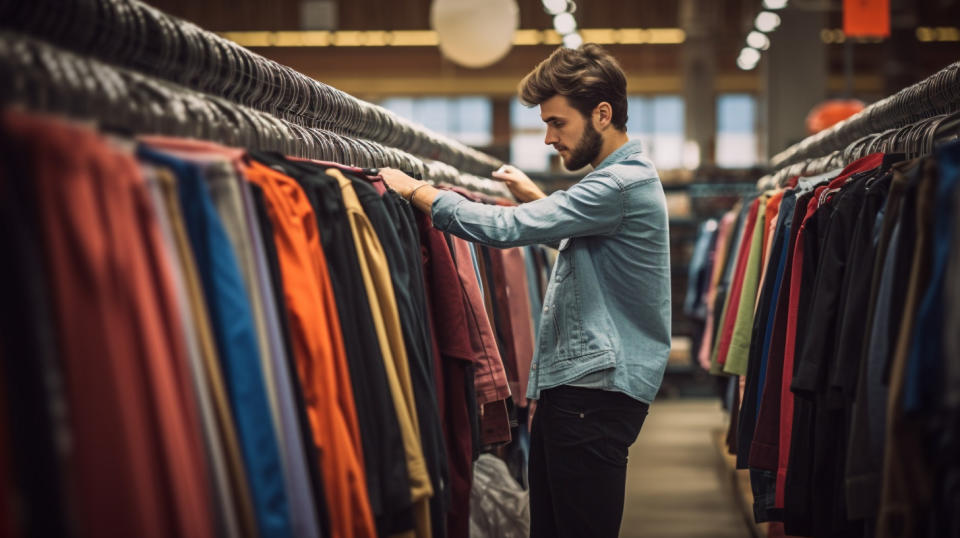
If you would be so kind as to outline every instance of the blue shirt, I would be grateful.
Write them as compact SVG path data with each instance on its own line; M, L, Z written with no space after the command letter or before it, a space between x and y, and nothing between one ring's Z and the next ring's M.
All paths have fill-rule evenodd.
M470 241L503 248L530 244L560 242L559 253L545 294L539 331L527 391L528 398L538 399L541 390L561 385L587 386L621 392L645 403L651 403L661 384L671 345L671 298L668 219L663 189L653 164L644 156L639 142L631 140L609 155L596 169L566 191L558 191L545 198L510 208L471 202L453 192L442 192L431 206L434 226Z
M237 260L227 233L217 212L204 181L201 167L141 145L137 155L145 161L169 168L177 177L178 192L185 225L201 281L236 427L249 481L253 505L261 538L285 538L293 536L279 450L270 413L255 331L252 310Z

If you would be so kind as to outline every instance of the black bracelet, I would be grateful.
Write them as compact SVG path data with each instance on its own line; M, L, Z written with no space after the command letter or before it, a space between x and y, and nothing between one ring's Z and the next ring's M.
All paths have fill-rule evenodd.
M414 189L413 190L407 198L407 201L412 203L413 202L413 198L418 190L431 184L424 182L422 184L418 186Z

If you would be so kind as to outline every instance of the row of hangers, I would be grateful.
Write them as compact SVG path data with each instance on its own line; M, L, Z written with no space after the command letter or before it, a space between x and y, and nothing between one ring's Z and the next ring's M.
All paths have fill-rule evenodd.
M502 183L462 173L447 163L423 160L401 150L370 141L347 136L316 127L307 127L231 101L199 92L131 70L112 66L98 60L81 56L27 36L0 31L0 79L5 81L0 87L0 98L4 103L21 104L30 109L62 114L69 117L94 121L102 130L124 134L161 134L218 141L226 145L280 152L287 155L337 162L364 168L394 167L438 183L446 183L497 196L509 196L509 192Z
M955 62L927 78L869 106L857 114L793 145L771 158L772 167L777 169L816 157L831 154L868 137L933 117L960 111L960 62Z
M363 101L250 51L196 25L173 17L137 0L0 0L0 28L28 34L75 52L138 71L265 112L294 124L368 140L447 163L463 171L485 176L503 164L499 160L402 118L383 108Z
M759 187L763 189L783 184L792 176L813 176L832 170L839 169L861 158L874 153L903 153L907 159L933 154L935 148L960 138L960 111L949 114L942 114L920 120L898 128L888 129L882 132L870 134L854 141L846 147L817 158L809 159L780 168L777 172L760 180Z

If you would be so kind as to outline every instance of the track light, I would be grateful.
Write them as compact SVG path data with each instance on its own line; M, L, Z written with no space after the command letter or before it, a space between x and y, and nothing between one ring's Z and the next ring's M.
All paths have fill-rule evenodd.
M579 46L583 44L583 39L579 33L571 33L563 36L563 43L564 47L574 49L578 48Z
M758 31L751 31L746 38L746 42L749 47L759 50L767 50L770 45L770 40L765 34Z
M756 16L755 23L756 29L764 33L769 33L776 29L780 24L781 20L779 16L775 13L767 11L762 11Z
M568 4L567 0L542 0L543 5L546 12L551 15L557 15L566 11L567 12Z
M575 19L571 13L560 13L554 17L553 21L554 23L554 28L560 35L566 35L574 32L577 28L577 24Z

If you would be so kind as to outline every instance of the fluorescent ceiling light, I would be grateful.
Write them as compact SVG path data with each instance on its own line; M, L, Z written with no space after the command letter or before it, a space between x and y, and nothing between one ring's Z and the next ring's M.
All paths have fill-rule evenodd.
M555 30L562 35L569 34L577 30L577 26L576 21L571 13L562 13L555 16L553 21Z
M545 9L550 15L556 15L567 11L568 4L567 0L543 0L542 2Z
M757 16L755 20L755 26L760 32L769 33L776 29L780 24L781 20L779 16L775 13L767 11L762 11Z
M747 71L751 70L755 68L757 64L756 62L752 63L746 61L742 58L738 58L736 63L739 68L743 70Z
M579 33L572 33L564 36L563 41L563 45L567 48L575 49L579 47L583 43L583 39Z
M747 45L758 50L767 50L770 45L770 40L765 34L758 31L751 31L747 36L746 41Z
M773 10L777 10L782 9L787 6L788 0L764 0L763 5L765 9Z
M739 57L741 59L748 63L757 63L760 59L761 55L759 51L752 48L746 47L741 50Z

